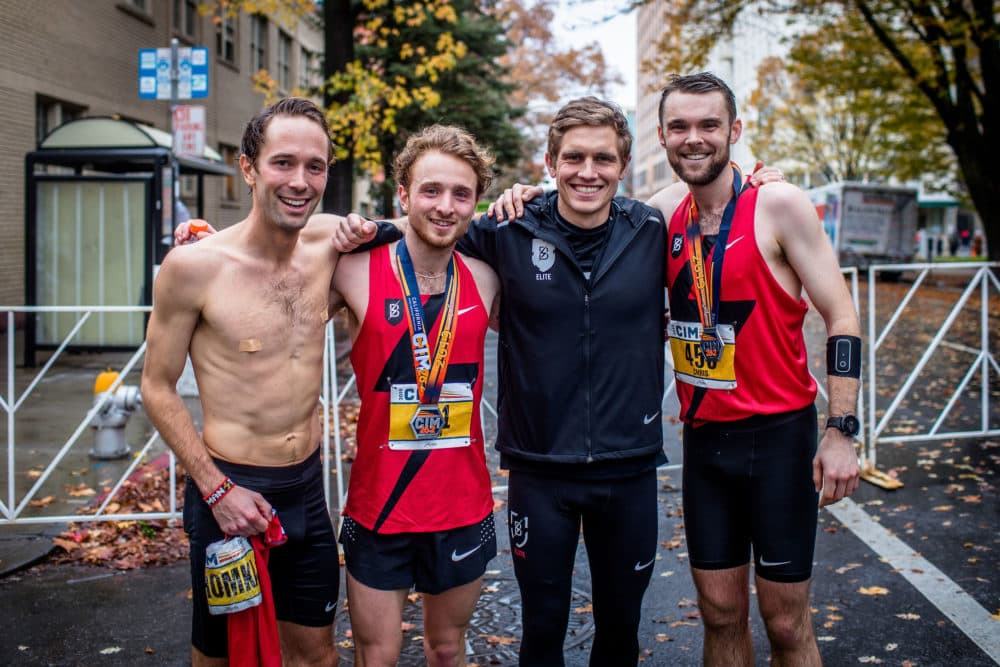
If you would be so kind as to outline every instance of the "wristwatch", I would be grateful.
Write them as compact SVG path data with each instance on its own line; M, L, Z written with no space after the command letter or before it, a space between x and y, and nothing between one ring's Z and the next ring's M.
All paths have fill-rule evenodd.
M860 423L857 417L851 414L847 414L839 417L830 417L827 421L826 428L836 428L849 437L855 437L860 431Z

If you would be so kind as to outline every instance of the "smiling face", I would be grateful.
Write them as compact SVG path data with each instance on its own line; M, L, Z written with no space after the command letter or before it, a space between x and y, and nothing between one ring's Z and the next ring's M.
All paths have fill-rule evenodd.
M295 231L302 229L321 201L327 180L329 140L322 127L314 121L304 116L275 115L268 123L259 152L253 162L246 154L240 156L240 166L245 181L252 190L254 210L265 220L284 230Z
M660 143L666 150L668 162L681 180L690 185L701 186L711 183L722 174L730 162L730 145L739 139L741 132L741 120L730 120L725 99L721 92L693 93L679 91L670 93L664 101L658 135Z
M466 232L474 214L477 201L477 174L469 163L457 157L431 149L418 157L409 169L409 187L398 186L398 194L402 208L408 214L409 228L422 241L431 247L440 249L452 247Z
M545 161L551 176L556 180L558 195L558 209L561 216L570 223L587 228L596 226L606 221L609 215L611 202L617 191L619 181L624 177L627 161L620 155L618 138L614 129L609 126L578 125L566 131L563 135L556 157L546 152Z

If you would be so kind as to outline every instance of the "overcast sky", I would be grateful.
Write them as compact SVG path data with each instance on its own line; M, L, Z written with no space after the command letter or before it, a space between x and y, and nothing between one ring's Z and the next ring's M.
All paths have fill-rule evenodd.
M582 1L560 0L557 14L553 23L553 31L559 41L565 46L596 41L602 46L605 58L611 68L616 69L625 83L613 89L610 97L626 110L636 108L636 11L624 16L618 15L613 20L595 25L599 19L612 15L625 4L622 0L590 0Z

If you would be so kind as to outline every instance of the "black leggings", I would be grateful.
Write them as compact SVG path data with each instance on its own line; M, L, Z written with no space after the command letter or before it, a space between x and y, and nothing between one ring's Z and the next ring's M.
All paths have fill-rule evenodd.
M623 479L599 480L571 480L511 471L509 478L508 518L512 556L522 599L522 638L519 664L523 667L559 667L564 665L563 646L570 612L572 576L581 523L590 566L595 630L589 665L605 667L637 664L639 648L637 635L643 595L652 576L657 540L656 470Z

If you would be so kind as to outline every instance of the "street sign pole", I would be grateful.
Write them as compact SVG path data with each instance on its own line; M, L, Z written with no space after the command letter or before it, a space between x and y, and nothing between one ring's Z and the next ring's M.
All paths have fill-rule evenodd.
M179 68L178 48L179 40L175 36L171 41L170 84L171 169L172 179L170 192L171 200L171 238L174 229L177 225L176 216L177 207L176 203L179 179L179 171L176 156L175 114L178 103L178 87L180 75Z

